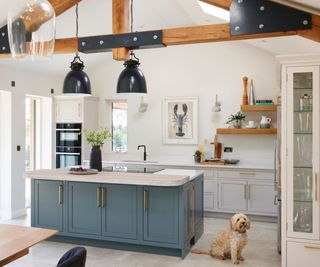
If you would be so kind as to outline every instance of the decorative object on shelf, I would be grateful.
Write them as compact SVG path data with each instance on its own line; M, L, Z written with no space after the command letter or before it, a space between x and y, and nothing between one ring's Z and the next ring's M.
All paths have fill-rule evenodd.
M218 101L218 96L216 93L216 97L214 105L212 109L212 112L220 112L221 110L221 103L222 102Z
M242 101L242 105L248 105L248 96L247 92L248 88L248 78L249 77L245 76L243 78L243 87L244 85L243 92Z
M264 99L260 100L256 100L255 103L256 101L256 105L274 105L273 101L269 99Z
M163 144L198 144L198 97L165 97L163 103Z
M140 59L135 56L135 54L132 49L130 52L130 59L124 62L125 69L120 73L117 84L117 93L130 93L147 94L147 87L145 77L142 71L138 68L140 64L139 60ZM131 34L133 31L133 0L131 0L130 10L131 16Z
M249 105L255 105L255 101L254 92L253 80L251 79L250 85L249 98Z
M49 58L53 55L55 43L55 17L56 19L55 11L51 4L45 0L25 0L11 7L8 13L7 21L8 25L8 37L12 57L19 59L29 59L34 60L46 58Z
M299 103L300 111L312 111L312 96L307 94L305 94L301 96L300 99Z
M260 127L262 129L267 129L271 127L271 118L269 118L265 116L261 116Z
M83 70L85 66L83 61L82 61L79 56L79 52L77 49L76 55L71 63L71 67L70 65L71 70L67 75L65 78L63 86L63 94L91 94L91 85L90 80L88 76ZM78 39L79 26L78 17L78 3L76 6L76 38Z
M148 107L148 103L144 102L144 98L142 95L141 100L138 110L140 113L143 113L147 111Z
M196 163L200 163L201 162L202 152L200 150L196 150L193 156L194 156L194 160Z
M254 121L248 121L248 123L245 127L245 128L250 129L256 129L257 127L256 122Z
M84 134L88 143L92 146L92 148L90 154L90 169L97 169L98 171L102 171L102 163L101 148L107 139L110 142L112 135L109 130L105 128L100 131L98 131L84 130Z
M242 122L243 121L244 121L246 116L240 111L234 114L235 115L230 115L230 117L229 117L227 122L225 123L231 123L231 122L233 123L233 127L238 129L241 128Z
M214 146L214 158L217 159L221 159L222 149L222 145L218 140L218 135L216 134L214 138L214 142L210 144L213 144Z

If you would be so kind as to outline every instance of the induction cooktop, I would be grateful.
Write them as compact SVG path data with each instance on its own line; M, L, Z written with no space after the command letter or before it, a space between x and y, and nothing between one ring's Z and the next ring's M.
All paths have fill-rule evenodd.
M157 167L134 167L124 166L120 166L116 165L118 166L112 166L103 168L102 171L107 172L117 172L136 173L147 173L152 174L157 172L163 170L163 168Z

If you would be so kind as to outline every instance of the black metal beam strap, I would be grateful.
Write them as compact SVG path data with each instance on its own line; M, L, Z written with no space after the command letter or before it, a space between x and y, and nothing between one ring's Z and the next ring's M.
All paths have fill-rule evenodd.
M302 11L285 6L266 0L233 0L230 10L230 27L231 35L257 34L262 33L281 32L298 30L311 29L312 27L312 18L310 14Z
M109 52L114 48L126 47L134 50L138 49L155 48L164 46L163 41L163 37L161 29L156 31L136 32L123 34L119 34L96 36L79 38L78 43L79 51L84 53L88 53Z
M7 24L0 29L0 54L6 54L10 53L10 49L8 37Z

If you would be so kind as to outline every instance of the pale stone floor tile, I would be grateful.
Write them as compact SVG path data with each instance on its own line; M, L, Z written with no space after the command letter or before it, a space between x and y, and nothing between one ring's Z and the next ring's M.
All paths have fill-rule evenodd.
M87 267L168 267L218 267L233 266L230 260L222 261L206 255L202 255L190 254L183 260L177 257L165 256L142 253L90 247L87 247ZM249 242L243 253L246 260L238 265L245 267L281 267L281 258L277 252L276 233L277 235L277 225L273 223L253 222L248 233ZM44 241L30 249L30 254L8 265L8 267L54 267L62 255L69 249L76 245L48 241ZM212 241L218 232L222 231L229 227L229 221L223 219L205 218L205 232L195 247L203 249L208 249ZM28 225L27 219L20 219L2 223L8 223L24 225Z

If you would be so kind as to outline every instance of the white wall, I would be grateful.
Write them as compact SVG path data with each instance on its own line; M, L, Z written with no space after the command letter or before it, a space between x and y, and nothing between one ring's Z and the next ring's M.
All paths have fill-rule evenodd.
M59 89L61 87L55 78L48 75L34 73L23 69L9 67L0 63L0 90L6 91L11 93L11 141L2 139L2 142L7 142L12 145L8 148L7 148L5 153L9 155L11 154L11 177L1 177L4 179L11 179L11 183L5 188L0 188L9 194L10 200L7 199L7 203L6 207L1 206L5 212L2 217L9 218L20 216L25 213L25 181L23 176L25 165L25 95L31 95L47 97L51 97L50 93L50 89L53 88ZM16 87L11 87L11 81L16 81ZM17 151L17 145L21 145L21 151ZM1 132L8 130L6 129L0 128Z
M242 77L246 75L254 80L256 98L274 98L280 91L278 76L279 70L275 60L274 55L258 48L239 42L231 43L201 44L135 51L142 63L141 67L146 77L148 88L148 94L145 99L149 104L149 110L143 114L138 113L138 104L141 98L137 96L130 96L128 100L129 107L128 124L128 154L121 158L140 157L142 153L137 151L137 145L146 143L149 155L155 157L163 155L179 158L187 157L191 159L196 146L192 145L162 145L162 101L165 96L199 96L199 142L204 139L213 139L216 128L223 127L229 115L238 111L243 91ZM108 117L104 99L121 99L125 97L115 94L117 79L123 67L121 62L107 60L104 64L96 66L95 72L91 71L90 76L94 94L100 97L99 121L101 126L106 126ZM272 162L274 137L252 136L222 136L223 145L234 147L234 152L225 156L230 158L235 157L245 160L251 158L267 159ZM215 98L215 94L219 94L219 99L222 103L222 112L214 115L211 111ZM115 156L105 154L104 160Z

